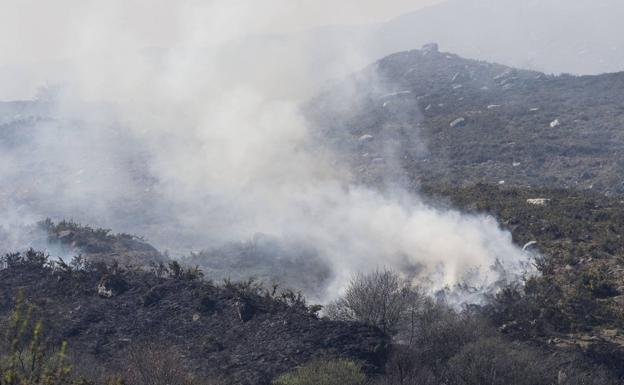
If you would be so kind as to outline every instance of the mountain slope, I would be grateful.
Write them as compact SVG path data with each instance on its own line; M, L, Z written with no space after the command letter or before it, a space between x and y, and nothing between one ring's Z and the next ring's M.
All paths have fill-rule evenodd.
M310 119L348 159L359 178L369 182L378 182L402 166L404 180L415 188L421 181L455 185L468 185L480 182L510 186L589 189L609 194L624 193L622 151L624 147L624 106L620 103L624 96L624 72L594 76L555 76L462 58L456 55L440 52L433 45L425 49L398 53L387 57L327 91L308 105Z

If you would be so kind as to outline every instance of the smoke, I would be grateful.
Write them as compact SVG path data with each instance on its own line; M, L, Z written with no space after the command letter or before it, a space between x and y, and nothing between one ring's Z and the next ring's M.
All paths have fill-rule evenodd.
M304 48L285 49L269 36L249 37L283 16L279 1L214 1L208 2L183 2L169 9L165 22L170 23L167 47L146 49L145 31L123 22L125 2L87 3L70 12L72 23L62 25L66 33L47 51L63 59L47 84L62 84L59 90L43 88L38 101L25 106L2 128L0 177L3 181L1 207L8 214L4 223L26 223L46 217L63 218L143 235L157 246L173 250L176 254L252 239L261 233L290 245L312 248L332 273L323 291L314 295L326 299L338 295L352 273L389 266L436 290L463 282L487 289L502 280L514 279L525 270L526 255L512 244L510 234L500 229L493 218L435 209L399 187L381 191L357 183L350 169L327 147L318 141L300 110L301 103L319 90L319 78L331 78L350 66L349 59L329 69L315 69L317 51ZM145 8L145 19L152 14Z

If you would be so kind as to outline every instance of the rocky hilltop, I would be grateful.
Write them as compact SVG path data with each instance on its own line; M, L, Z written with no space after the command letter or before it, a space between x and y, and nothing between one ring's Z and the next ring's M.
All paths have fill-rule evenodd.
M398 168L405 172L399 176L413 186L432 183L461 186L480 182L520 187L547 187L592 190L607 194L624 193L622 153L624 146L624 107L621 102L624 98L624 72L594 76L555 76L462 58L456 55L439 51L437 45L433 44L422 49L398 53L382 59L349 79L330 88L308 105L308 115L315 125L323 128L323 135L343 153L359 178L368 182L378 182L389 174L397 177Z

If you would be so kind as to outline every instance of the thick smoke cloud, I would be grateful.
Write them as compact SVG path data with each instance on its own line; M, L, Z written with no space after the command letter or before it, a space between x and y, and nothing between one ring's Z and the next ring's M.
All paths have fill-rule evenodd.
M12 111L13 119L2 127L6 140L2 142L0 177L5 183L1 193L5 223L26 223L46 217L65 218L143 235L153 243L176 254L253 238L259 234L314 250L329 265L333 274L325 292L316 294L324 299L337 295L352 273L390 266L435 289L465 281L484 288L521 273L527 257L511 243L511 237L492 219L433 209L399 188L383 192L355 184L347 167L314 139L299 105L318 90L316 85L304 76L315 72L313 54L301 49L273 51L272 39L247 37L281 16L279 2L265 2L261 8L253 1L218 1L206 2L182 2L166 20L176 26L166 48L145 50L139 45L146 41L135 28L116 28L126 9L123 2L108 2L71 11L73 23L64 26L71 48L63 38L58 49L63 57L58 74L59 90L43 88L36 104L3 106ZM498 262L506 269L492 269Z

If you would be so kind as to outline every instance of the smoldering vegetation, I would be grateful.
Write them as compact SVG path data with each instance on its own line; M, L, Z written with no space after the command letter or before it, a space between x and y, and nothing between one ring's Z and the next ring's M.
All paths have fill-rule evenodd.
M529 257L511 244L509 235L501 231L493 218L437 209L406 190L397 145L399 137L390 135L383 141L385 185L369 183L344 159L352 150L337 149L328 143L323 130L309 125L295 104L260 96L252 83L246 92L235 91L235 99L205 96L207 105L222 106L218 115L196 127L205 118L192 103L178 103L176 113L194 113L187 123L165 113L154 129L146 130L139 116L126 116L125 107L112 103L81 103L62 89L42 90L43 97L21 107L28 119L7 124L4 176L8 182L3 188L3 205L9 214L5 227L15 229L46 217L57 219L67 218L144 236L152 243L176 258L183 257L220 277L252 276L302 284L307 294L324 301L338 295L346 277L364 267L389 266L405 272L415 280L428 281L434 291L464 283L485 293L494 289L499 281L513 280L526 270ZM234 104L243 100L247 114L232 115ZM390 84L375 81L378 92L391 92ZM257 128L253 114L260 111L263 116ZM188 131L169 128L188 123ZM416 131L409 140L415 144L420 140ZM231 132L224 124L232 124L240 129ZM346 88L345 92L356 96L359 90Z

